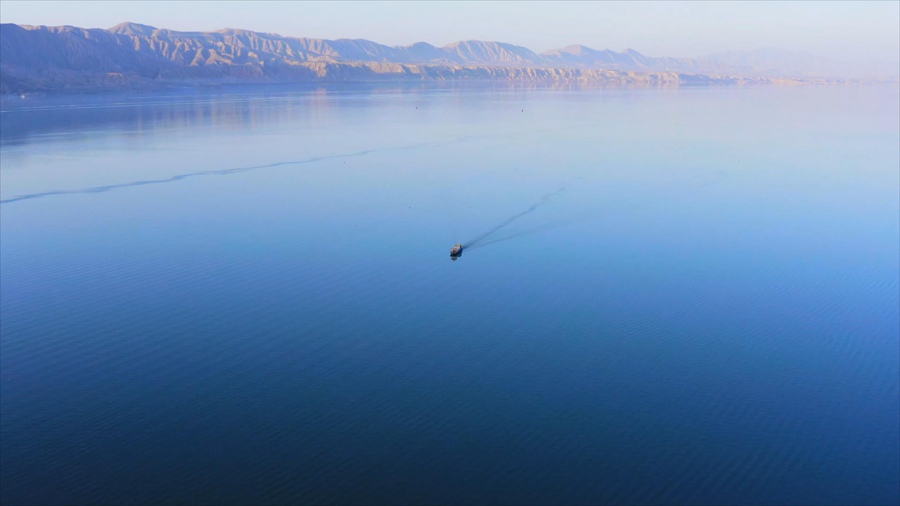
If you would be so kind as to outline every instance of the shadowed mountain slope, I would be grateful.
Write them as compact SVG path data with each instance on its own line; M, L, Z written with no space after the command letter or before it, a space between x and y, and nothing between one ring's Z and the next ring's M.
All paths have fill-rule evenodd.
M51 66L74 69L82 66L136 68L154 60L158 65L168 62L176 65L243 64L260 62L293 64L307 62L360 62L548 67L607 68L619 70L645 70L658 71L709 67L710 62L688 59L647 57L633 50L617 53L609 50L599 51L583 46L574 46L538 54L526 48L501 42L461 41L439 48L423 42L401 47L388 46L361 39L341 39L335 40L285 37L274 34L235 29L224 29L212 32L179 32L133 23L123 23L107 30L78 28L67 26L58 27L1 25L0 49L3 63L40 68ZM49 50L52 57L46 60L44 50Z
M50 27L0 24L0 91L7 93L46 89L66 89L144 86L151 82L161 83L181 80L260 81L363 80L391 78L419 79L562 79L664 81L684 81L684 76L637 76L634 72L708 74L720 77L736 73L732 61L747 73L754 68L753 62L722 57L704 59L649 57L630 49L620 53L577 45L538 54L524 47L500 42L462 41L440 47L421 42L405 46L388 46L361 39L332 40L290 37L230 28L209 32L180 32L129 22L107 29L86 29L69 26Z

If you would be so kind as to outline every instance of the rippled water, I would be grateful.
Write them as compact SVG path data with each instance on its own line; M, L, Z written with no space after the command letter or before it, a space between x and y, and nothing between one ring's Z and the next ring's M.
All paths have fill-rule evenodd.
M900 137L897 87L606 89L473 87L242 89L149 96L127 95L3 100L0 151L0 501L4 504L298 504L605 504L609 503L888 504L900 502ZM450 262L449 247L498 229Z

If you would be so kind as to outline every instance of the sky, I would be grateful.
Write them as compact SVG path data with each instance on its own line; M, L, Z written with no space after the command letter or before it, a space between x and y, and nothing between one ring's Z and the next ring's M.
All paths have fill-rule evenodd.
M407 45L421 40L438 46L461 40L495 40L523 46L538 52L579 43L597 49L622 50L629 47L649 56L697 57L715 52L779 47L838 59L895 62L900 60L900 0L864 1L714 1L707 2L647 1L550 2L534 1L333 1L327 2L255 1L32 1L2 0L0 22L36 25L69 25L87 28L109 28L125 20L180 31L210 31L223 28L239 28L288 36L332 39L343 38L362 38L389 45Z

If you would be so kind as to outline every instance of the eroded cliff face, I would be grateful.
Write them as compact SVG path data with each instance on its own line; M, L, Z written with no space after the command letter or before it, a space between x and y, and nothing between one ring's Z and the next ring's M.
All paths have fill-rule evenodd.
M561 81L642 85L696 83L773 82L772 78L733 78L724 73L686 73L685 69L720 69L714 64L700 60L646 57L632 50L618 53L575 46L539 54L518 46L496 42L466 41L439 48L423 43L400 47L391 47L364 40L329 40L283 37L276 35L229 29L212 32L178 32L130 23L126 23L108 30L71 27L37 27L0 24L0 93L21 93L35 91L143 88L192 83L337 82L395 80L486 80Z

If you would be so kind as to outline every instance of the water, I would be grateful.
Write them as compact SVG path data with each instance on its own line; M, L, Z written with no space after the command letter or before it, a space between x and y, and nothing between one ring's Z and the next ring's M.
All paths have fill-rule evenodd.
M896 504L900 499L900 195L900 141L897 87L596 89L448 86L232 89L167 94L10 99L3 101L0 184L0 501L4 504L426 504L647 504ZM450 262L448 248L506 224Z

